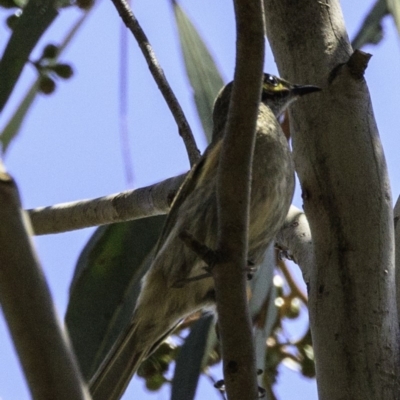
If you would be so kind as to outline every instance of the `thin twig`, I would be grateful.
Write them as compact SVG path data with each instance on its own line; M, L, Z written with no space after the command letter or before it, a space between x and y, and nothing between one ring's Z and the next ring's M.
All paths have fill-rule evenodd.
M308 304L308 299L306 294L302 291L293 278L286 264L283 260L278 260L278 266L282 272L294 296L297 297L306 305Z
M217 384L217 379L216 379L207 371L204 372L204 373L206 377L208 377L211 382L211 384L215 387L216 382ZM226 397L224 392L220 390L217 389L217 393L219 393L222 399L225 400L226 400Z
M135 190L131 190L90 200L84 200L28 210L35 235L58 233L90 227L142 218L167 213L174 198L180 186L184 179L185 174L165 180L157 184Z
M127 184L132 187L133 183L133 164L130 149L129 133L128 114L128 82L129 78L128 69L128 53L127 49L128 45L128 33L125 27L121 23L120 46L120 79L119 83L120 87L119 89L120 93L119 104L119 117L120 141L122 156L125 172L125 176Z
M197 162L200 156L200 153L197 147L192 133L183 111L169 85L162 69L158 61L146 35L139 24L128 3L124 0L112 0L112 1L125 24L132 33L137 41L140 48L148 64L150 70L167 104L171 111L178 126L179 133L185 144L191 166Z

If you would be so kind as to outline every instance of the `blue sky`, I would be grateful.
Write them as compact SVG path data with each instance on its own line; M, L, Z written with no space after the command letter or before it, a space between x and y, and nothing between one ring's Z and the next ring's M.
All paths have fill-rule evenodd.
M35 103L18 137L12 145L4 160L8 170L15 178L19 186L25 208L29 208L106 195L127 189L120 141L118 115L121 22L111 2L103 0L98 3L81 30L60 59L74 65L75 75L69 82L59 81L56 92L50 97L40 96ZM134 187L144 186L184 172L189 166L185 150L172 117L159 92L133 39L129 37L127 50L129 55L129 147L133 162ZM390 17L385 22L385 38L379 46L363 49L373 54L366 75L373 103L376 118L387 159L394 202L400 193L400 175L398 164L399 129L396 116L399 111L400 100L399 81L400 57L397 32ZM140 0L134 2L135 11L153 46L166 75L184 110L197 138L199 147L204 150L205 145L183 65L171 7L168 1L149 2ZM61 320L67 307L69 285L77 257L94 229L86 229L70 233L34 238L35 244ZM226 81L231 80L234 68L235 38L232 3L228 0L195 2L187 0L180 2L195 23L211 50ZM0 322L0 400L20 400L30 398L2 316ZM299 379L298 374L283 367L277 390L280 399L313 400L317 398L314 381ZM45 44L60 42L74 19L79 15L78 10L63 10L33 54L38 55ZM363 17L373 2L355 2L344 0L342 5L349 34L353 36ZM35 76L35 70L27 66L8 106L0 117L0 128L4 125ZM202 378L197 398L219 399L207 381ZM3 23L0 27L0 53L3 51L9 32ZM124 398L131 398L144 384L136 379ZM139 396L144 399L168 399L168 388L160 393ZM272 54L268 49L265 65L268 72L276 72ZM301 208L301 201L298 192L294 203ZM9 13L1 10L0 17L2 22Z

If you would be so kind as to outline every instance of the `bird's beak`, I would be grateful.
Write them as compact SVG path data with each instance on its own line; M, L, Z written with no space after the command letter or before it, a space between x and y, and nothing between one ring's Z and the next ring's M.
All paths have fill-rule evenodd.
M322 89L316 86L310 85L293 85L291 88L291 92L296 96L302 96L311 93L319 91L323 90Z

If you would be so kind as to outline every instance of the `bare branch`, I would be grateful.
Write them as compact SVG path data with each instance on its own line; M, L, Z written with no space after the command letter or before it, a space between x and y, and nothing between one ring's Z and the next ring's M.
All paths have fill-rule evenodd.
M157 184L135 190L131 190L90 200L84 200L28 210L35 235L58 233L90 227L142 218L155 215L164 214L168 212L171 204L180 186L184 179L185 174L170 178Z
M75 359L67 338L60 325L54 309L48 287L29 239L25 226L17 189L11 177L3 169L0 173L0 244L1 248L0 257L0 300L9 328L29 385L32 396L35 400L60 399L58 400L83 399L89 400L91 398L82 379Z
M124 0L112 0L114 5L126 26L131 31L137 42L148 64L150 71L154 78L178 126L179 133L185 144L191 166L192 166L200 159L200 153L197 147L189 125L183 112L170 86L150 44L148 39L130 8L129 4Z
M306 306L308 303L308 297L298 285L294 279L285 261L281 259L282 260L278 260L278 266L282 273L290 289L292 298L293 297L295 297L299 298Z
M304 280L308 285L310 273L314 267L314 261L313 246L310 228L306 217L303 211L292 205L290 208L284 224L280 230L276 237L276 242L278 249L289 252L289 257L301 268Z
M247 261L248 223L252 158L255 139L255 132L258 108L261 91L261 84L264 54L264 36L261 0L234 0L237 31L237 51L235 77L223 147L220 159L217 190L219 219L218 242L217 248L222 260L213 270L215 282L218 315L224 365L224 377L229 400L257 399L258 395L254 348L246 295L246 276L244 272Z

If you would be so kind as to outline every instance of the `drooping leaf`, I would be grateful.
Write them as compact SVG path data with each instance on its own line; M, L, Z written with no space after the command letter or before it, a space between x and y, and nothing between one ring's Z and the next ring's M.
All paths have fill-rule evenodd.
M266 300L264 314L265 318L263 322L265 323L260 326L255 328L254 334L254 338L256 355L256 363L257 369L261 370L265 373L265 362L267 355L268 348L266 343L268 338L271 336L275 323L278 317L278 310L275 304L275 300L277 293L276 287L272 284ZM263 374L260 374L258 378L259 383L260 387L266 387L263 385L264 381ZM273 400L271 395L268 391L265 395L265 400Z
M0 141L2 145L2 150L3 154L5 154L11 141L12 141L17 134L27 113L34 101L38 92L38 88L39 80L36 80L31 87L18 107L16 111L7 124L3 130L0 136Z
M277 317L277 309L275 305L276 290L273 284L274 271L276 263L274 246L270 245L265 256L262 264L250 282L251 296L249 303L250 313L254 322L254 333L256 353L256 364L258 369L264 369L265 360L267 348L266 341L271 334L275 322Z
M151 260L151 254L165 220L165 216L156 216L98 228L83 250L78 260L70 291L70 298L65 319L69 334L80 364L82 373L87 380L91 377L119 335L129 323L140 289L141 279L148 268Z
M249 282L249 284L251 291L251 297L249 301L249 306L250 314L254 317L258 315L264 305L267 298L270 290L273 285L274 270L276 265L275 256L274 246L272 243L268 248L263 261L261 265L256 272L253 277Z
M11 35L0 61L0 112L2 111L28 59L31 52L43 34L58 15L56 0L30 0L24 9Z
M363 48L362 47L367 44L378 44L383 37L382 20L389 12L387 5L386 0L377 0L375 4L365 18L359 30L355 36L352 42L352 48L357 49Z
M79 17L71 27L64 38L59 46L58 55L57 57L59 57L75 36L89 15L92 8L85 10L83 14Z
M213 315L208 315L203 317L194 323L189 334L180 350L176 360L176 366L174 376L172 381L171 400L189 400L194 399L198 382L202 367L202 363L206 353L207 345L207 341L213 320Z
M400 2L397 0L386 0L387 6L389 11L392 15L394 19L399 35L400 33Z
M212 130L212 112L214 101L219 91L223 87L224 83L213 58L204 42L194 26L188 17L176 1L172 1L182 49L187 74L191 85L193 89L195 102L198 114L208 141L211 142Z
M5 154L11 141L16 137L28 112L34 101L38 92L38 88L40 79L39 77L31 86L24 98L4 128L0 135L0 141L2 145L2 153ZM73 25L58 48L56 59L60 56L84 22L90 12L85 12Z

